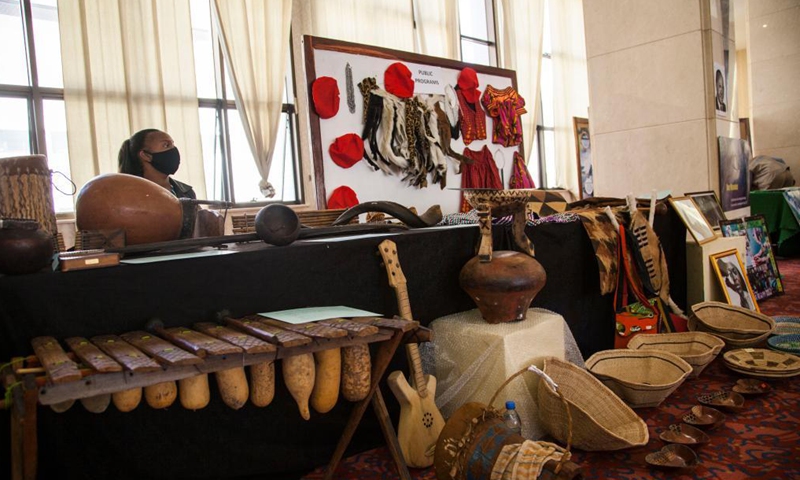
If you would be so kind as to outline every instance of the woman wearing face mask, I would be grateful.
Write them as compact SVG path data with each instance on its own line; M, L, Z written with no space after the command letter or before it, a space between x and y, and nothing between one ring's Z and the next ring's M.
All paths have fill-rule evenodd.
M123 143L118 156L119 172L142 177L155 183L172 192L176 197L196 199L196 195L191 186L169 177L176 172L180 164L180 154L171 137L166 133L156 129L146 129L137 132Z

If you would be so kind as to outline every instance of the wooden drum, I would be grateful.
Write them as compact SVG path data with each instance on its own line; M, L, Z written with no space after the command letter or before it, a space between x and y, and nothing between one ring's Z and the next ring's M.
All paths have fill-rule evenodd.
M16 157L0 158L0 218L12 218L36 220L42 229L54 237L57 235L57 228L52 189L51 173L45 155L29 155Z

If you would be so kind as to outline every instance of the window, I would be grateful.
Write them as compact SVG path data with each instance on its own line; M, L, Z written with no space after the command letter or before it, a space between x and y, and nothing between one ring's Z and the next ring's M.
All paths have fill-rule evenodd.
M61 66L60 40L56 0L0 0L0 55L0 111L0 157L36 154L46 154L51 169L69 176L70 172L66 138L66 121L63 97L63 86ZM53 195L56 212L70 212L73 208L72 196L60 192L71 192L72 188L62 175L53 175Z
M191 0L191 7L199 112L208 198L242 203L253 202L260 204L266 200L260 192L258 185L260 179L236 105L227 66L216 33L216 25L212 25L210 4L208 0ZM281 123L278 132L269 179L276 191L276 196L268 201L296 203L302 201L297 143L298 118L295 112L291 62L287 67Z
M556 188L556 164L554 122L554 101L553 68L551 56L552 51L549 6L549 0L545 0L544 5L543 37L542 42L542 60L540 76L540 110L537 115L537 124L536 151L539 157L539 167L540 177L538 185L544 188Z
M495 35L493 0L459 0L459 18L461 49L461 60L465 62L490 66L497 66L497 53Z

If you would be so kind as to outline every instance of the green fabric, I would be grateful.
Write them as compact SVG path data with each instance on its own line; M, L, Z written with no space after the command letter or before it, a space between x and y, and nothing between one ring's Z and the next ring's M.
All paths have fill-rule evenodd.
M771 240L777 245L776 254L783 256L791 256L800 254L800 227L785 199L781 190L774 190L770 191L754 191L750 193L751 211L753 215L761 214L765 217Z

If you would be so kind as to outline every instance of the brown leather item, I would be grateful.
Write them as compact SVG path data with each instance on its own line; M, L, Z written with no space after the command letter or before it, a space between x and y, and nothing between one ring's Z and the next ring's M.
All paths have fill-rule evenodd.
M546 273L540 263L528 255L510 251L498 251L493 254L492 262L482 262L479 256L474 257L462 268L459 278L460 285L470 295L477 305L484 319L491 324L523 320L533 299L546 283Z
M126 245L130 245L175 240L180 236L183 219L183 213L180 201L168 190L144 178L126 174L112 173L98 176L91 180L83 187L78 195L76 205L76 223L79 230L108 230L121 228L125 230Z

